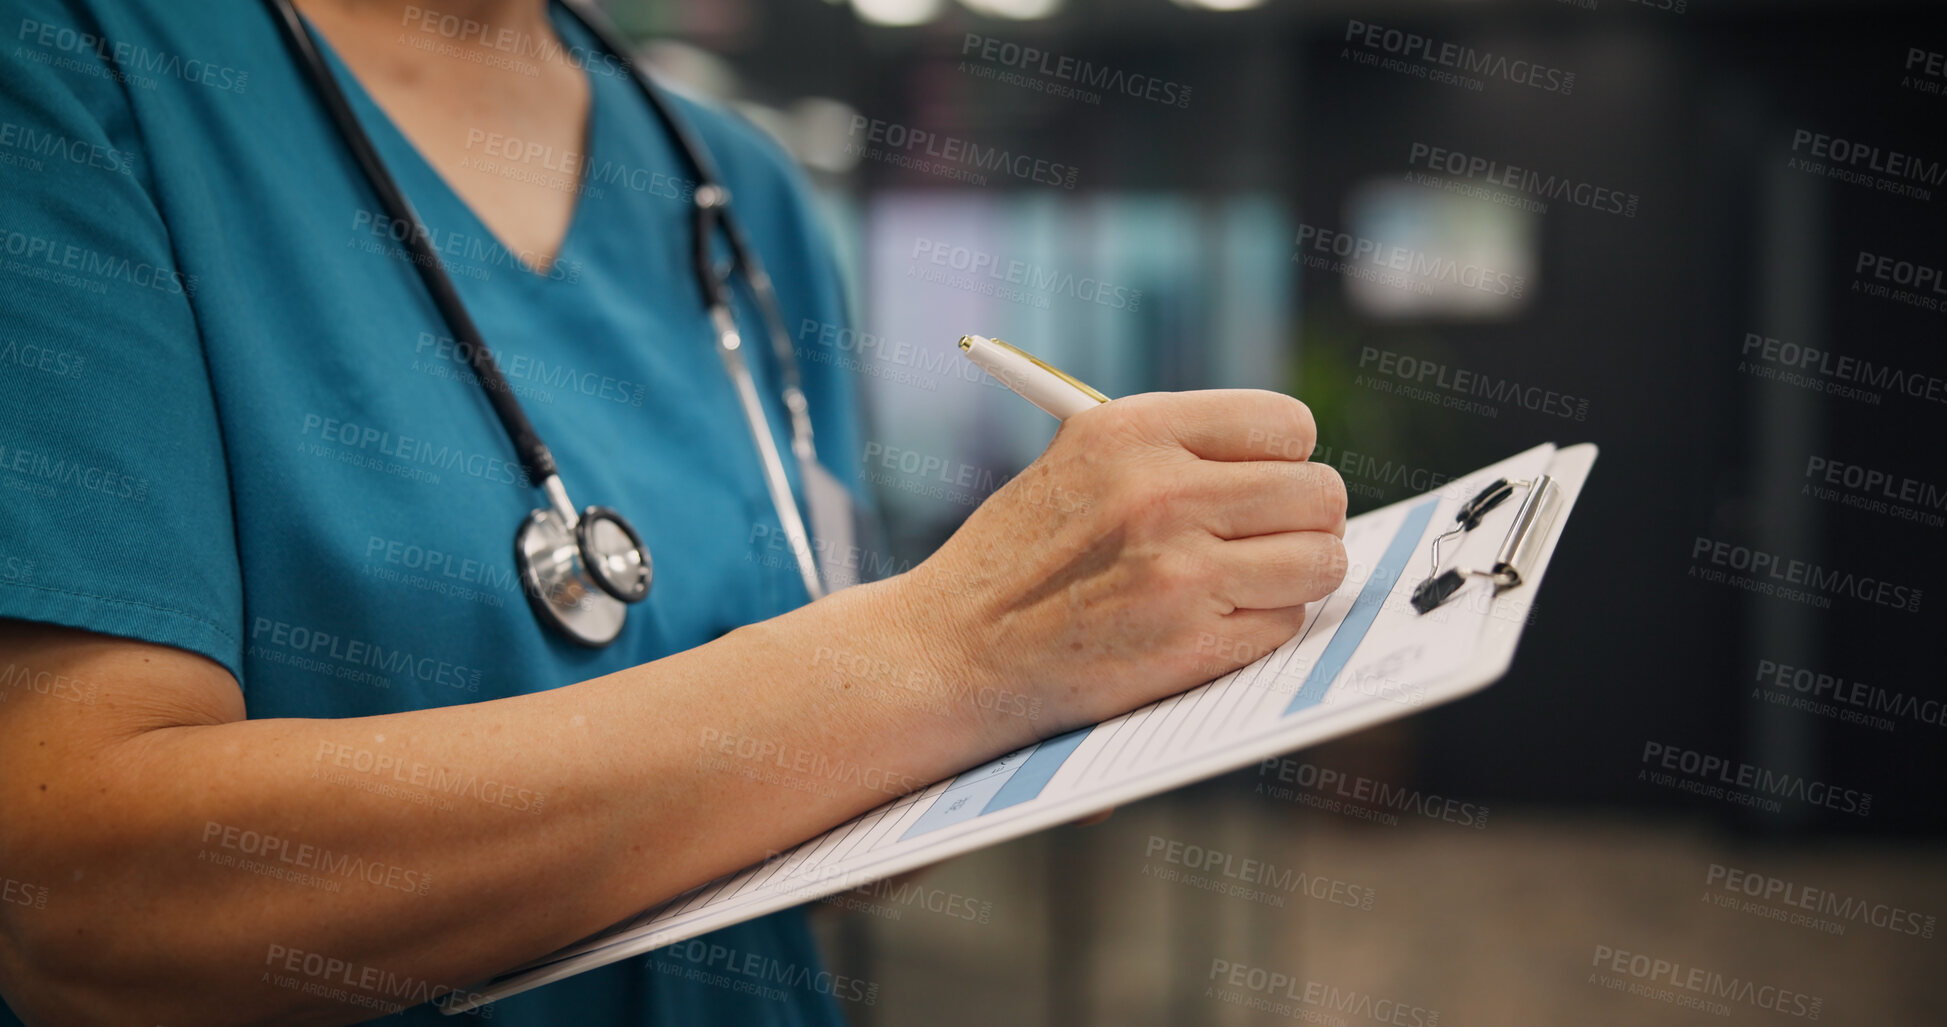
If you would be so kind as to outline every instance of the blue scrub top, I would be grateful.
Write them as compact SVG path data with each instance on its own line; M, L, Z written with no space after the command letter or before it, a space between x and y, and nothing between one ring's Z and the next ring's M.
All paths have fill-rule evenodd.
M0 0L10 48L0 90L0 392L0 614L177 646L222 663L241 683L250 717L345 718L485 701L574 683L678 652L806 602L794 563L763 543L780 532L752 440L718 354L689 261L691 182L677 150L622 68L563 10L553 14L594 87L585 185L557 264L540 274L502 247L338 63L358 115L421 217L577 503L613 506L633 521L654 555L655 585L612 647L584 650L539 625L515 579L511 538L521 519L541 502L352 158L257 0ZM800 911L723 930L708 940L791 973L797 985L725 975L691 981L696 965L664 952L604 968L498 1003L493 1019L505 1024L820 1024L841 1022ZM772 274L789 327L846 322L832 248L786 155L752 125L685 99L677 105L714 156L745 228ZM832 362L805 361L805 385L824 462L861 500L853 386ZM479 140L479 173L550 177L573 189L566 155L507 160L508 143ZM789 453L788 424L768 346L748 346L781 451ZM399 43L420 49L428 75L454 59L444 36L405 24ZM424 1006L383 1023L452 1023ZM762 340L761 322L739 289L745 336ZM537 60L510 43L508 74Z

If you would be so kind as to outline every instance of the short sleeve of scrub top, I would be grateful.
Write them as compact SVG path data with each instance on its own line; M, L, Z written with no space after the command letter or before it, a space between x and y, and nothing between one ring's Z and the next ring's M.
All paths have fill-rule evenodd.
M537 153L523 143L478 138L464 174L505 175L576 191L578 204L557 261L544 271L504 248L332 57L357 114L420 215L519 400L555 455L575 503L612 506L633 520L655 559L655 584L613 646L585 650L538 624L511 561L514 527L541 502L377 201L260 3L249 0L0 0L9 49L0 88L0 615L169 645L206 656L236 676L251 717L346 718L484 701L571 684L682 651L807 601L794 561L768 541L781 533L749 430L720 360L690 265L690 172L620 62L557 6L553 21L593 87L586 153ZM841 1006L872 999L855 981L823 972L802 911L787 911L501 1001L492 1010L499 1024L839 1024ZM695 101L677 103L716 160L744 229L772 275L793 340L814 339L847 319L831 243L785 154L751 125ZM822 462L862 500L854 384L836 362L805 359L802 369ZM768 346L747 347L781 452L789 453L788 420ZM421 50L428 73L460 58L439 31L406 25L398 43ZM0 701L22 688L85 703L85 690L0 667ZM479 801L405 784L400 802ZM765 338L745 288L737 310L747 338ZM452 1023L427 1005L377 1022ZM514 48L505 57L509 75L541 58Z

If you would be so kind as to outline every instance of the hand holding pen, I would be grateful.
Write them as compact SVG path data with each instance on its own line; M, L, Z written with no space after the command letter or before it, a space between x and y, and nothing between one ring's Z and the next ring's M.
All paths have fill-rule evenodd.
M1308 407L1289 396L1256 389L1134 395L1115 400L1000 340L968 336L959 343L966 355L1034 404L1064 420L1042 456L985 501L934 555L910 572L910 585L950 596L952 611L934 642L944 679L958 681L968 703L1001 691L1041 699L1043 714L1033 719L997 712L988 720L1001 745L1013 746L1102 719L1214 678L1262 656L1297 633L1307 604L1330 594L1343 580L1346 492L1336 470L1308 462L1316 430Z

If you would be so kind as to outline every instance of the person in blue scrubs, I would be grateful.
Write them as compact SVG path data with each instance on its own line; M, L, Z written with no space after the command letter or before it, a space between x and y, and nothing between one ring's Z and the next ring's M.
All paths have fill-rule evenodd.
M585 650L538 626L513 572L511 529L538 501L457 345L428 303L385 218L258 3L6 5L11 49L0 107L5 195L0 475L5 480L0 614L162 643L205 655L236 677L252 718L348 718L489 700L583 680L680 652L806 601L793 562L751 558L751 534L767 537L777 520L690 273L689 180L676 149L633 85L580 25L557 9L553 21L592 87L585 173L570 228L551 267L538 271L499 244L338 62L359 117L446 256L464 300L578 498L628 512L654 555L655 585L613 646ZM499 1024L830 1024L840 1018L829 988L782 986L787 1002L684 977L694 964L663 953L607 967L497 1004ZM718 162L753 244L767 257L788 322L843 323L845 312L829 245L780 149L746 122L695 102L678 101ZM820 972L802 912L792 910L718 933L710 943ZM804 362L805 386L822 450L857 453L852 386L830 363ZM754 361L775 425L787 425L770 362ZM123 49L123 82L86 35ZM427 1006L384 1022L441 1022ZM573 874L575 853L560 853L560 874Z
M381 38L327 53L360 121L413 205L575 499L627 514L654 556L655 583L612 646L584 649L538 623L513 569L513 530L541 501L371 189L257 0L0 0L6 67L0 85L0 893L0 1023L445 1023L427 1000L527 962L887 801L886 780L915 788L1057 732L1131 709L1208 677L1210 637L1241 654L1279 645L1344 574L1342 482L1291 454L1311 450L1311 414L1289 397L1241 390L1125 398L1070 418L1047 451L914 571L807 600L691 271L691 183L675 146L620 67L569 14L543 0L450 0L455 13L395 0L304 0L307 16L367 18ZM801 912L791 910L510 997L480 1012L503 1024L833 1024L876 988L823 970ZM830 338L847 318L828 240L783 152L748 123L682 99L800 341ZM461 153L425 151L363 77L374 51L393 62L386 96L425 77L535 74L587 98L585 131L562 146L513 146L490 105L440 127ZM840 361L805 359L801 370L822 462L863 503L854 397ZM522 218L462 199L496 176L574 192L571 215L552 253L501 240ZM791 452L775 359L746 346L779 450ZM969 698L992 687L1033 695L1040 718L1011 717ZM473 32L465 11L529 13L521 32ZM1091 503L1055 512L1040 500L1052 475ZM749 338L761 322L741 287L736 312ZM750 750L793 756L725 774ZM804 765L874 771L795 781ZM468 79L520 101L508 77Z

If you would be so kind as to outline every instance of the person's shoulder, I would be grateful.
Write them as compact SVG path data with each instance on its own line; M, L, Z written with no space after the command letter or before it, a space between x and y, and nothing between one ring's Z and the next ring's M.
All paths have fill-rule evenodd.
M273 22L259 4L236 0L217 3L178 4L170 0L0 0L0 26L9 38L7 78L19 93L46 91L72 95L96 110L143 106L132 102L137 96L162 101L205 92L199 87L214 86L223 92L244 92L248 67L269 57L282 58L281 52L264 53L266 42L273 39Z
M185 39L197 39L214 42L223 38L230 29L244 27L238 15L261 11L260 5L239 0L210 3L181 3L176 0L0 0L0 26L13 35L15 44L34 43L39 32L68 30L84 35L91 30L102 30L104 34L79 40L78 44L102 57L114 57L118 39L107 33L117 28L164 32ZM123 58L129 57L124 46Z
M755 161L774 173L787 174L794 171L795 166L787 151L777 139L743 114L723 101L676 88L659 81L663 94L670 99L677 113L698 133L717 156L718 164L727 168L733 159L742 162Z
M93 6L88 0L0 0L0 19L5 19L4 24L9 31L19 30L23 38L39 25L31 19L53 16L65 21L73 21Z
M807 186L801 170L784 145L766 130L724 102L672 90L665 86L663 92L671 98L677 115L687 123L704 144L737 205L744 209L757 205L783 204L791 207L803 203Z

